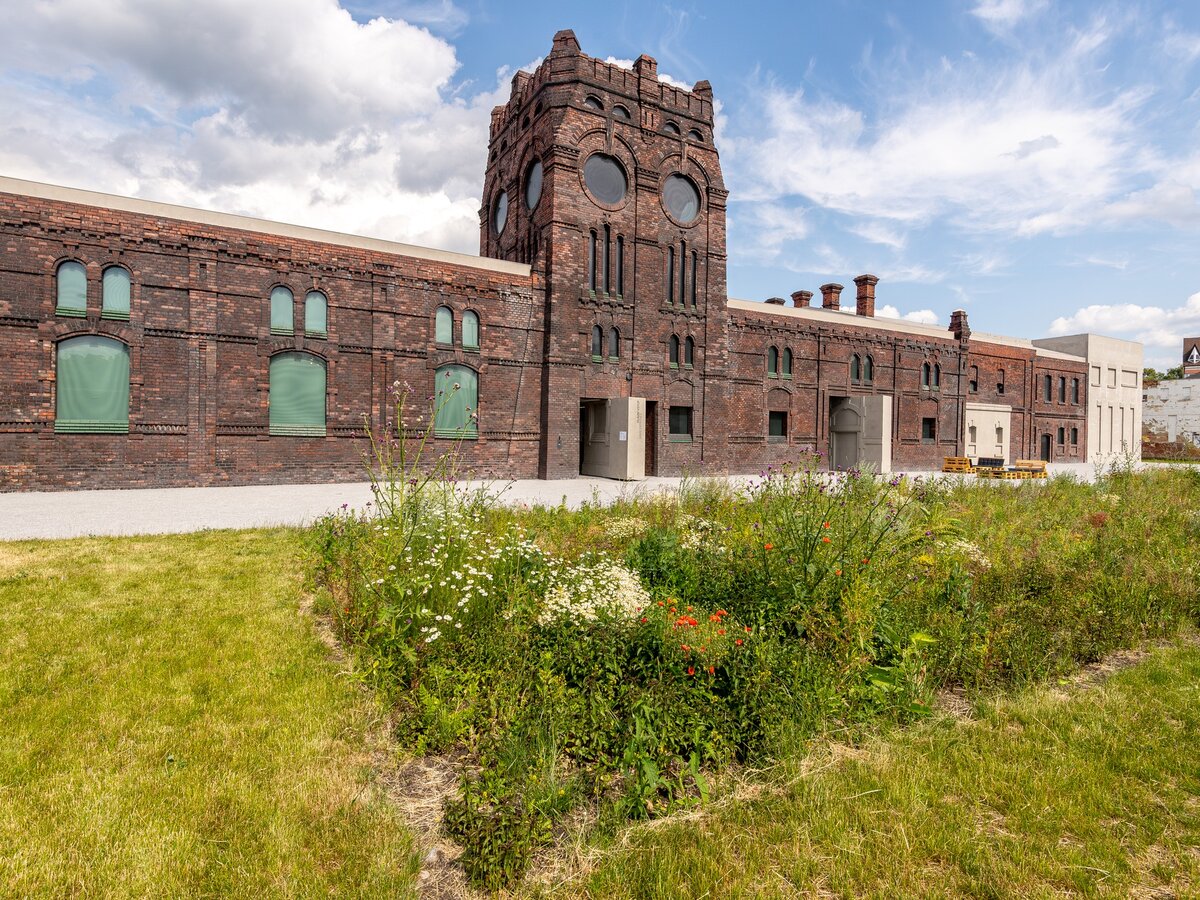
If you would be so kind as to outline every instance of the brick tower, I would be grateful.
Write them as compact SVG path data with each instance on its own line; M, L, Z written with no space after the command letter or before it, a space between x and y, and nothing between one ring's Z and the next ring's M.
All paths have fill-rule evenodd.
M583 55L572 31L556 33L551 52L535 72L515 75L510 100L493 111L481 214L480 255L529 263L545 285L540 476L572 477L580 473L588 443L609 402L622 398L645 398L646 474L663 474L720 469L725 461L703 451L706 431L722 444L726 360L726 192L713 139L713 99L710 84L701 80L689 92L659 81L655 59L642 55L630 70Z

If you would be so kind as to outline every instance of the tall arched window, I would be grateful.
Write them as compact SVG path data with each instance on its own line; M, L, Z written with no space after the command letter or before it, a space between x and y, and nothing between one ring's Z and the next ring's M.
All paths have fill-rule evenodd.
M931 379L931 365L927 362L922 364L921 375L921 386L924 388L929 388Z
M478 434L478 375L474 370L464 366L448 365L437 369L435 373L435 437L474 439Z
M768 350L767 361L767 371L768 377L777 377L778 371L778 349L774 346L770 346Z
M272 334L292 334L294 330L294 296L288 288L281 286L276 286L272 291L270 299L271 303L271 309L270 330Z
M620 336L617 327L611 327L608 333L608 357L611 359L616 359L620 357Z
M850 377L851 383L859 383L861 380L861 360L859 354L854 354L851 359L850 372Z
M790 348L785 348L783 352L782 373L783 378L787 379L791 379L793 375L793 355Z
M934 364L933 371L932 386L936 389L940 387L940 377L941 373L940 364Z
M683 360L685 368L692 368L694 365L694 359L695 343L692 337L688 336L685 340L684 345L684 355Z
M680 343L679 339L676 335L672 334L669 341L669 364L671 368L677 368L679 364L680 350Z
M479 317L473 310L464 311L462 323L462 344L464 349L476 351L480 350L480 328Z
M693 250L691 254L690 287L691 304L694 309L697 304L697 279L698 257L697 251Z
M128 320L130 316L131 281L129 272L121 266L110 266L104 270L102 277L102 317L114 319Z
M269 365L269 434L283 436L326 436L326 365L324 360L310 353L294 352L282 352L271 357Z
M667 301L668 305L675 306L675 250L673 245L667 248L667 259L666 263Z
M873 359L869 354L864 358L863 381L868 384L873 383Z
M618 235L616 239L615 248L616 294L623 296L625 292L624 287L624 236Z
M63 340L58 344L56 366L56 414L54 431L70 433L127 433L129 421L130 365L129 349L125 344L114 339L95 335L84 335Z
M595 325L592 330L591 347L591 355L594 361L600 361L603 357L603 331L600 325Z
M322 292L313 290L307 293L305 300L305 335L320 337L326 337L328 332L327 315L328 302L326 296Z
M445 306L439 306L435 313L435 343L443 345L453 345L454 322L452 310Z
M588 258L588 286L590 291L595 292L597 288L597 234L595 230L589 231Z
M75 261L66 261L59 266L56 273L56 315L85 316L87 287L85 266Z

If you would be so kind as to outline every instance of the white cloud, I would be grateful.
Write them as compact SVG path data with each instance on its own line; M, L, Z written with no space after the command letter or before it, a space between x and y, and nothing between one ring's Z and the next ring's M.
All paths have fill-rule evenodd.
M689 91L692 90L693 85L682 81L668 74L660 72L657 76L659 82L665 83L677 88ZM608 64L617 66L624 69L632 70L634 65L634 60L609 56L603 60Z
M0 11L0 58L5 60L0 93L0 168L5 174L469 251L477 250L479 192L484 167L490 108L507 98L506 72L499 73L496 85L461 98L450 88L459 63L450 44L404 21L379 18L359 24L333 0L213 0L202 5L175 0L147 4L129 0L52 0L37 4L13 4ZM452 20L456 6L437 2L424 6L424 16Z
M896 319L931 325L939 324L937 315L933 310L927 309L917 310L902 314L895 306L888 304L876 308L876 315L880 317Z
M750 258L762 263L774 263L784 255L784 247L788 242L802 240L808 236L809 229L803 210L772 203L737 204L735 214L730 215L729 230L738 258Z
M1047 5L1047 0L981 0L970 12L991 29L999 31L1007 31L1019 22L1044 9Z
M1132 303L1116 304L1096 304L1083 307L1071 315L1054 319L1049 328L1051 336L1087 332L1112 335L1140 342L1146 346L1147 364L1162 365L1168 359L1167 365L1176 365L1178 349L1183 338L1190 335L1200 335L1200 291L1189 296L1181 307L1164 307Z

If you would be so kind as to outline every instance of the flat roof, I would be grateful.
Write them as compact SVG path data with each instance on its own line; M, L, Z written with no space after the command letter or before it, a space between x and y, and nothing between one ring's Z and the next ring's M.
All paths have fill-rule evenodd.
M954 335L945 327L880 316L860 316L850 309L831 310L820 307L806 307L784 306L758 301L751 301L729 298L728 305L730 309L818 321L920 335L954 341Z
M436 249L362 236L166 203L0 176L0 193L116 210L162 218L354 248L527 277L532 273L529 265Z

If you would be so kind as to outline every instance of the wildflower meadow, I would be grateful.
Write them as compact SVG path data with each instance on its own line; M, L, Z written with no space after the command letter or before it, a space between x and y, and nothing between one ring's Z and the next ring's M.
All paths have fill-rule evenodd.
M462 862L472 883L494 890L520 880L535 850L583 812L600 831L704 802L714 773L800 753L815 736L909 721L928 714L937 691L949 687L983 693L1062 673L1146 637L1172 633L1198 615L1200 472L1112 467L1094 486L1063 477L1014 485L823 472L809 456L736 490L722 480L687 481L676 493L623 501L608 507L511 509L497 495L461 486L451 453L427 460L429 429L374 437L375 504L368 510L344 510L315 524L311 538L326 609L363 679L393 712L394 738L408 753L451 755L461 766L460 790L444 810L444 827L464 848Z

